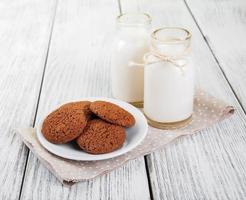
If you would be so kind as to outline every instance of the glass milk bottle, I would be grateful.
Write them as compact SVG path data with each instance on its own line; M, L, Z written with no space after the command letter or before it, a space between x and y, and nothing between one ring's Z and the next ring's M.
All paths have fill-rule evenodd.
M143 55L149 51L150 29L151 19L149 15L144 13L127 13L121 15L117 17L117 28L115 37L114 42L114 46L112 54L112 64L111 71L112 89L113 97L117 98L130 103L138 107L142 107L142 104L144 96L144 68L135 63L143 63Z
M191 33L187 30L182 28L168 27L159 29L153 32L151 36L151 52L145 55L144 88L144 112L149 122L152 126L165 129L182 127L190 121L193 111L194 85L194 72L193 65L190 58L191 42Z

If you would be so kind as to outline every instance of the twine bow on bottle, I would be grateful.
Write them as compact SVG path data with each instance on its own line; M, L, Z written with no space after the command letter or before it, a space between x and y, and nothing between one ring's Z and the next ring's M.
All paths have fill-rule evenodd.
M131 61L127 64L130 66L139 66L143 67L150 64L153 64L161 62L168 62L172 64L176 67L180 69L183 74L184 72L185 65L189 62L188 61L185 57L187 55L188 55L191 49L190 50L190 47L188 48L180 54L173 56L166 55L154 49L153 49L149 52L145 54L143 58L144 62L145 63L138 63ZM151 57L151 56L155 58L155 60L150 60L149 57Z

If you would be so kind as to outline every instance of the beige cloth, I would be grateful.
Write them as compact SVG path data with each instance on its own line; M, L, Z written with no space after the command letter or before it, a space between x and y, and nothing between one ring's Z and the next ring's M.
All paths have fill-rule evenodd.
M23 141L38 158L44 166L46 166L63 184L72 184L76 182L87 180L104 174L112 170L121 166L129 160L148 154L162 148L176 138L185 135L192 134L204 128L206 128L230 116L234 113L234 108L219 100L201 91L196 93L193 120L184 128L176 130L162 130L151 127L149 128L147 136L141 144L131 151L121 156L107 160L97 161L75 161L61 158L50 153L45 149L41 145L38 141L35 134L35 129L31 128L17 130Z

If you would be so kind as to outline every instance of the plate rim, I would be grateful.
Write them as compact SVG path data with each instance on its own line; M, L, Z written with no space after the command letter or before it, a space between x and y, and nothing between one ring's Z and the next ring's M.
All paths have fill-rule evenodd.
M43 148L44 148L49 152L53 154L62 158L63 158L76 161L96 161L110 159L123 155L129 152L137 147L145 138L147 136L148 128L147 120L144 115L139 109L128 103L124 101L118 99L106 97L81 97L83 98L77 99L67 100L54 106L53 108L49 109L50 111L45 114L43 118L39 121L36 127L37 127L36 136L39 142ZM141 116L144 128L145 131L143 131L142 135L136 143L131 147L125 151L119 152L114 155L109 156L105 156L110 153L100 154L95 154L97 155L87 153L91 158L87 159L72 158L66 155L62 155L62 154L48 147L47 146L43 140L44 139L45 141L50 143L47 139L42 136L41 129L44 120L47 115L64 104L72 102L81 101L87 101L85 100L90 101L102 100L106 101L108 100L109 102L116 103L118 106L117 102L122 103L133 108L137 113ZM52 143L51 143L52 145L57 145ZM83 151L83 154L87 152ZM43 137L43 139L39 138Z

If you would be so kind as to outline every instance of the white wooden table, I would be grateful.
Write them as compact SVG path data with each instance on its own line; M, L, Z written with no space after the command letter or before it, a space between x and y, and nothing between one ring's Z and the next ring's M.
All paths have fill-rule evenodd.
M173 200L180 199L246 199L246 61L246 0L120 0L60 0L0 0L0 140L0 200L33 199L37 200L96 199L128 200L163 199ZM34 126L51 107L66 100L88 96L111 96L111 88L109 82L109 70L111 63L111 56L108 48L113 30L115 17L121 12L142 11L151 14L153 18L153 29L162 26L183 26L193 31L193 50L197 73L197 83L209 92L235 106L237 110L233 117L198 134L181 138L159 151L145 157L141 157L108 174L90 181L83 182L70 187L63 186L33 155L14 132L14 127L21 127Z

